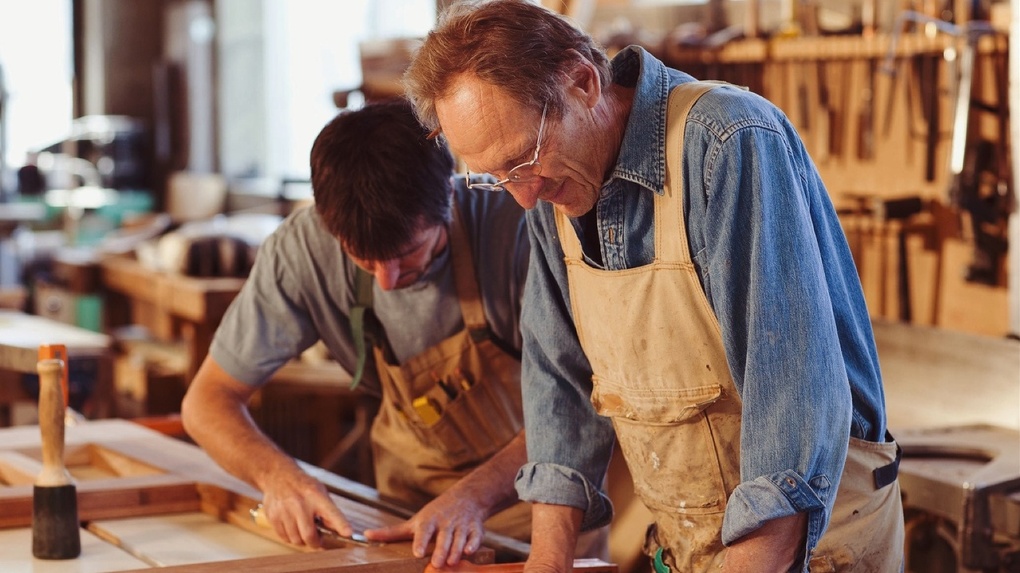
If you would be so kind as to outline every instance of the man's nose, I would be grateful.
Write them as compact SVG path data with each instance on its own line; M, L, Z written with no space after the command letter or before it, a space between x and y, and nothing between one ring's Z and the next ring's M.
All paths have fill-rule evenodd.
M538 177L533 180L525 182L518 182L506 187L507 190L524 209L531 209L536 206L539 197L544 187L545 181L542 177Z
M395 288L400 275L400 270L398 261L387 261L383 262L375 262L372 273L377 283L382 290L391 290Z

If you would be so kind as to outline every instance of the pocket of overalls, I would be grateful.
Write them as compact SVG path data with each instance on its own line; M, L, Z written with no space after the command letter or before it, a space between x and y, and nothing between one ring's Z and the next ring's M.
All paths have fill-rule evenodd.
M624 388L596 376L591 400L597 412L612 419L620 445L633 478L636 492L650 509L680 514L715 513L723 510L727 495L718 457L724 446L715 440L723 433L715 428L706 411L722 398L722 388L718 385L679 389L642 389Z
M463 377L447 385L449 392L438 385L427 393L442 406L438 420L433 424L423 428L428 441L446 454L452 468L481 461L489 457L508 443L523 427L520 413L513 414L513 408L491 383L484 381L475 382Z

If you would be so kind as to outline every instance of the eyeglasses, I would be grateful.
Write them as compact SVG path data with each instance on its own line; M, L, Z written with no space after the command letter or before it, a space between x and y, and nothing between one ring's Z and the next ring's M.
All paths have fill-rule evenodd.
M533 156L531 160L516 166L509 170L507 177L494 183L471 183L471 172L467 172L468 189L499 192L507 191L507 185L531 182L540 177L541 171L541 165L539 159L547 109L547 104L545 104L542 112L538 134L538 139Z

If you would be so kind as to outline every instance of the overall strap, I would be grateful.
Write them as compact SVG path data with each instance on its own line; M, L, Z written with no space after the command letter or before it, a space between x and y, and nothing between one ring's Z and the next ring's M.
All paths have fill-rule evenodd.
M454 203L453 210L453 221L449 228L451 253L455 284L463 318L466 328L473 330L479 328L487 328L479 290L476 278L473 256L458 206Z
M667 107L666 158L666 173L664 194L656 197L656 204L654 228L656 258L664 261L690 263L691 258L687 242L686 224L683 215L683 177L684 133L689 113L700 97L709 91L724 84L717 82L696 81L678 85L672 89L669 95Z
M495 340L485 318L484 311L473 260L473 255L458 205L453 204L453 221L449 228L451 253L455 286L465 328L469 331L472 339L476 342L487 339Z
M364 369L367 359L369 345L383 347L385 356L393 356L385 330L372 309L373 301L373 276L361 268L357 267L355 279L355 304L351 310L349 319L352 337L355 347L357 357L355 370L350 388L352 390L358 386L364 374Z

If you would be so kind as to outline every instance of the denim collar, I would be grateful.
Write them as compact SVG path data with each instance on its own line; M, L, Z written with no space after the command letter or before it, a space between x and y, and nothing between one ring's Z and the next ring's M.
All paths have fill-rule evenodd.
M632 182L647 188L661 195L664 191L666 162L665 153L666 115L668 96L671 86L671 78L665 65L641 47L629 46L618 53L611 61L614 73L623 68L632 67L637 63L639 68L631 110L617 160L608 182L617 178Z

